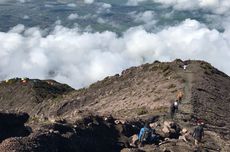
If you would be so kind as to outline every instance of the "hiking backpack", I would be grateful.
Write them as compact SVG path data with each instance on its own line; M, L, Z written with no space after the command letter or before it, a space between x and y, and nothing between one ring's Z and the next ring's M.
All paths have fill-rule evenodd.
M176 101L175 100L174 105L175 109L178 109L178 102Z
M151 136L151 130L147 128L145 128L143 133L141 137L141 142L145 142L148 141Z

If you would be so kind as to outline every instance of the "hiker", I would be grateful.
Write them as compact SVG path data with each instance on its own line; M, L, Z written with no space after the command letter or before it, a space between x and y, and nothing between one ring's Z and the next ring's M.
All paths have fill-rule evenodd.
M21 78L21 82L24 84L27 83L27 78Z
M170 115L171 119L173 119L175 114L178 110L178 104L179 104L177 100L176 101L171 103L170 108Z
M180 103L183 97L183 95L182 91L179 91L177 95L177 99Z
M199 143L199 141L200 143L204 135L204 131L203 127L204 123L202 121L198 121L197 124L198 125L194 130L193 134L192 135L195 140L195 145L197 146Z
M187 69L187 65L185 63L183 66L184 71L185 70Z
M159 136L155 133L155 129L152 129L149 124L150 123L146 123L144 127L143 128L142 127L138 136L138 139L142 147L144 144L150 144L159 142Z
M183 128L180 133L181 135L180 134L179 139L185 141L183 142L188 142L190 136L190 132L185 128Z
M171 123L170 125L170 129L169 138L174 139L172 138L176 139L179 138L181 130L181 128L178 124L174 122L175 123Z
M157 144L160 142L160 136L157 134L155 129L152 129L152 131L151 142Z

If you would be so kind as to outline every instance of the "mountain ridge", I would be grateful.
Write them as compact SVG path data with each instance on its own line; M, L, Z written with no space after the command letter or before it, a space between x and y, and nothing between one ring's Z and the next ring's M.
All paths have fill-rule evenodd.
M145 122L150 121L158 124L156 129L161 133L161 128L165 121L169 121L169 107L171 102L176 100L177 92L183 92L183 97L179 106L179 110L174 121L183 128L186 128L191 131L196 126L196 122L201 119L205 122L205 141L202 150L215 151L220 151L227 152L230 148L230 138L229 134L230 126L230 122L228 117L230 113L230 77L217 69L207 62L190 60L184 61L178 59L172 62L162 62L156 61L151 64L146 64L136 67L132 67L122 72L121 75L117 74L106 78L93 84L86 88L75 90L63 84L49 80L36 80L39 86L35 95L39 96L41 100L28 100L20 106L26 106L25 110L17 105L3 100L9 98L1 98L2 105L1 109L5 110L9 107L13 110L27 112L31 116L27 124L32 127L33 132L27 137L23 137L21 142L26 144L35 141L34 145L41 144L40 141L52 140L65 143L64 149L75 151L93 151L88 147L72 147L72 140L75 143L89 143L92 147L97 146L99 151L108 150L115 151L119 151L124 148L131 148L127 144L133 133L137 133L140 128ZM11 83L2 82L0 85L0 94L3 95L2 89L13 88L12 86L16 85L16 92L10 93L23 99L14 101L15 103L23 101L24 92L20 92L21 87L27 88L26 93L26 99L32 98L34 94L29 94L30 90L35 88L30 85L34 84L34 80L28 78L25 84L18 80ZM176 139L178 145L174 145L170 142L158 148L153 145L142 148L145 151L150 151L154 148L160 151L167 147L173 151L179 148L183 151L191 151L195 148L189 143L184 143ZM15 143L14 137L3 141L0 146L12 147L10 145ZM99 133L106 129L106 133L109 137L107 147L103 143L105 138ZM62 151L55 141L53 146ZM108 145L113 145L115 149L110 149ZM76 130L80 131L80 135L76 135ZM44 95L38 91L46 92ZM33 149L33 145L27 146ZM62 132L65 127L67 131ZM91 134L96 136L91 138ZM83 136L85 132L87 137ZM70 136L67 132L72 133ZM101 142L95 143L96 140ZM84 139L84 142L79 139Z

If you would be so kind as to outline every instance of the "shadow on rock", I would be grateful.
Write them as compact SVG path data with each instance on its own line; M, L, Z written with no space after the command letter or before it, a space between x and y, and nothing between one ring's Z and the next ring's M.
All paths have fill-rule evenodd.
M30 128L25 126L24 123L28 122L29 116L27 113L0 113L0 133L1 131L0 137L0 141L2 141L7 138L12 137L21 137L28 136L30 133Z

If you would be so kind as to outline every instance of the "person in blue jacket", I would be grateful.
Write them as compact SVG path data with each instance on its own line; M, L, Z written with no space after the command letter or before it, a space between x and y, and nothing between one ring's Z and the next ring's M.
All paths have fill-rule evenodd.
M149 124L150 123L146 123L144 127L143 128L142 127L138 136L138 139L143 147L144 144L148 144L157 143L159 141L159 137L155 132L155 130L150 127Z

